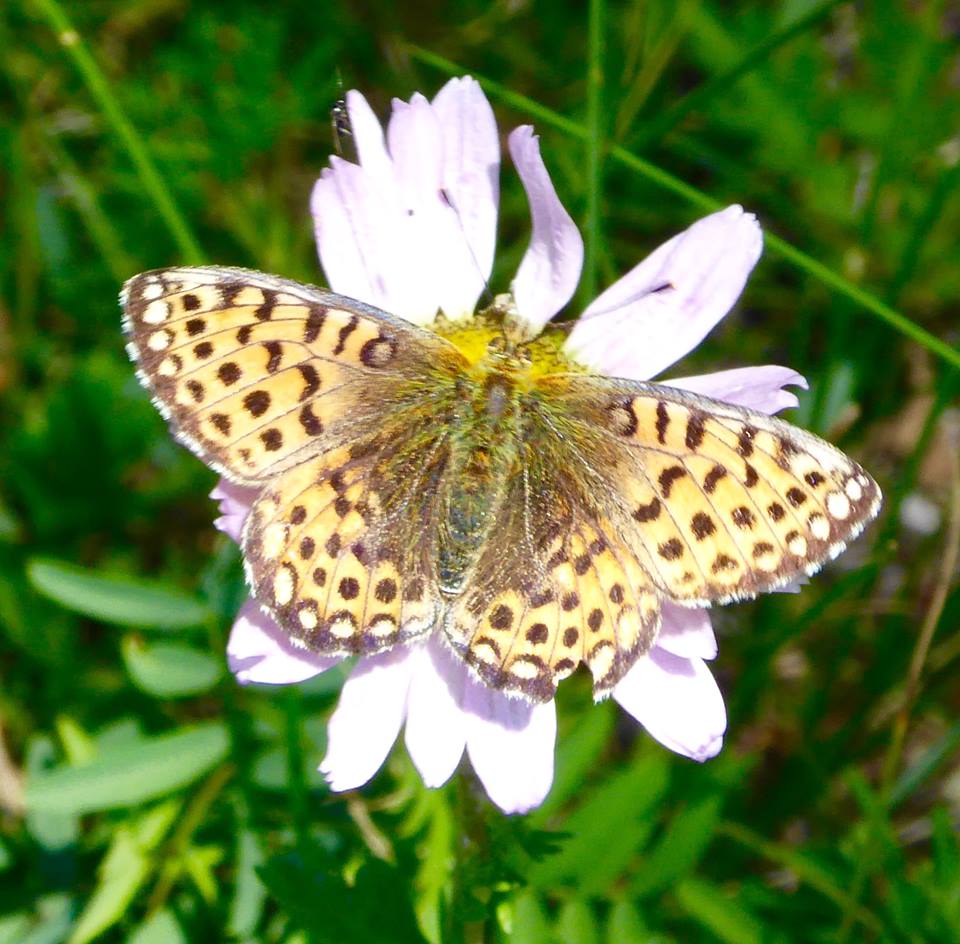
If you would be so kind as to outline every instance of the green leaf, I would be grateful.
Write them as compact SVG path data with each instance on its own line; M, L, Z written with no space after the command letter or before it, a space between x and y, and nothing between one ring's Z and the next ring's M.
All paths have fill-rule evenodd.
M0 944L22 944L31 926L31 920L29 916L23 913L17 913L0 917Z
M686 808L673 818L655 847L639 869L632 890L636 895L647 895L668 887L692 871L713 839L721 808L721 798L714 796Z
M28 831L35 841L47 852L57 852L72 846L77 840L80 830L79 818L74 814L30 808L28 804L25 821ZM27 742L26 765L27 784L46 775L51 768L56 754L52 740L45 735L35 735Z
M762 944L763 937L761 923L732 898L715 885L698 879L686 878L675 889L676 897L682 908L696 921L728 944Z
M169 910L164 909L155 913L138 927L127 939L127 944L186 944L186 938L180 924Z
M73 929L67 944L87 944L122 919L138 891L149 877L155 865L151 853L163 839L180 810L180 803L168 801L133 822L120 826L114 834L110 847L98 870L97 884Z
M16 944L61 944L70 928L73 914L73 900L68 894L52 894L39 899L35 904L36 912L30 923L29 932L13 939Z
M253 934L262 914L266 896L266 890L256 870L263 864L264 856L262 846L256 834L251 829L242 829L237 838L236 867L233 898L231 902L227 927L228 934L233 937L246 938Z
M564 903L560 910L556 926L556 937L561 944L600 944L600 933L596 918L588 903L581 898L576 898Z
M633 761L630 765L590 792L585 802L563 822L560 829L571 835L557 853L536 863L529 871L529 881L537 887L548 888L563 882L573 884L583 896L602 891L625 870L633 857L641 850L655 823L653 809L667 791L670 764L663 751L653 748Z
M105 622L127 626L173 629L191 627L201 624L210 617L210 611L203 602L178 590L148 581L125 576L99 573L62 561L34 558L28 563L27 574L30 581L39 592L68 609Z
M534 892L526 889L513 899L511 912L509 916L509 925L501 921L510 944L540 944L550 938L550 926L542 904Z
M580 723L575 725L558 740L555 778L550 793L543 805L530 816L530 822L540 826L566 804L582 787L591 770L595 769L600 753L607 742L613 729L617 710L610 700L590 708L590 723Z
M358 871L352 884L348 885L338 872L332 870L330 860L318 853L306 861L297 856L289 855L272 858L260 872L264 882L295 924L307 932L312 944L368 944L372 941L389 941L393 944L424 944L424 938L418 930L411 905L406 896L406 879L397 869L379 860L370 860Z
M613 903L608 914L606 930L606 944L651 944L652 935L645 927L640 914L632 902L622 899Z
M30 811L76 815L115 808L132 806L166 795L195 781L221 762L228 750L228 734L223 722L209 722L131 744L124 744L81 768L62 767L35 776L27 783L27 806Z
M149 644L129 635L122 643L122 653L127 670L137 687L147 693L160 698L171 698L191 696L207 691L215 685L221 676L223 667L220 659L182 643L161 643Z

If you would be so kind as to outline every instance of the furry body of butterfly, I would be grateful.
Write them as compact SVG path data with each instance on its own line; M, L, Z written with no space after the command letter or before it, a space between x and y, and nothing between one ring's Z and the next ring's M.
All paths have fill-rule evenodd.
M122 297L131 357L177 437L230 481L261 489L244 529L242 545L248 580L258 601L295 643L322 654L375 653L439 631L487 684L533 700L546 700L582 660L591 669L596 697L605 696L655 640L664 598L690 607L750 597L820 568L878 512L880 491L863 469L827 443L778 419L661 385L598 377L564 357L559 329L526 339L523 326L498 308L457 323L439 319L429 331L358 301L266 274L226 268L178 268L145 273L127 282Z

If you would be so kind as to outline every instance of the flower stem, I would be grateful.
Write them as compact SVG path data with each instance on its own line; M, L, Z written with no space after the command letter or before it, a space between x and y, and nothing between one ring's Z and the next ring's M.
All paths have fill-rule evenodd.
M588 59L586 83L587 89L587 181L585 231L585 262L580 286L581 296L587 303L597 295L597 262L600 245L600 225L603 181L602 172L605 131L602 120L602 89L604 81L604 34L605 0L590 0L588 22Z
M482 887L483 865L489 858L489 838L484 815L469 775L465 773L456 778L456 797L455 812L458 823L457 837L454 843L455 859L452 875L452 891L448 922L448 933L443 939L454 944L493 944L494 928L488 915L479 916L483 900L489 896L490 889Z
M76 68L99 109L133 163L142 184L168 229L186 263L197 264L203 261L204 255L197 241L179 210L166 183L157 169L141 136L127 116L103 72L78 33L58 0L33 0Z
M296 685L288 685L285 692L287 767L287 778L288 798L291 818L294 828L298 848L304 853L308 847L309 821L308 791L304 773L304 761L301 742L302 716L302 696Z

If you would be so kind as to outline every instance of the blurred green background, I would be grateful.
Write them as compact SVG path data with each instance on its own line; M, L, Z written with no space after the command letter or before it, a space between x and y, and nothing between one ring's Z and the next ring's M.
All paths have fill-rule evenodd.
M960 709L958 393L960 273L960 7L954 2L681 2L313 3L7 0L0 11L0 944L71 941L430 942L944 942L960 940ZM243 589L237 551L211 528L213 475L174 442L135 380L120 339L117 288L133 272L189 260L250 266L305 280L320 280L308 211L309 189L332 149L330 118L340 76L386 115L391 97L434 92L454 73L487 79L502 132L533 120L559 193L587 236L588 260L579 304L713 204L743 202L774 235L738 309L682 367L684 373L762 362L792 365L812 381L793 418L841 446L875 473L888 499L879 522L805 590L716 612L721 652L715 668L730 707L729 741L719 758L701 767L664 751L609 703L594 709L584 677L561 686L557 781L546 805L529 818L502 818L463 775L441 791L425 791L401 746L370 786L349 798L329 795L315 771L342 673L291 690L239 689L225 670L224 640ZM506 164L495 291L506 288L530 232L523 191Z

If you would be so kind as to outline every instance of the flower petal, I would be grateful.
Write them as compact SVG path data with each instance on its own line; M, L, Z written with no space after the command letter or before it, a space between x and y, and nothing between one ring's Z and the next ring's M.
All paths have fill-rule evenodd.
M233 625L227 646L228 666L240 683L286 684L302 682L332 667L341 661L340 657L323 657L294 645L269 616L264 613L254 599L249 599L242 606Z
M447 781L456 769L464 751L466 740L466 722L461 708L467 668L439 639L432 637L426 644L418 648L414 655L416 662L407 698L405 740L408 751L424 782L427 787L439 787Z
M717 657L718 648L708 611L701 608L693 609L680 606L667 600L662 600L662 621L660 631L656 641L656 646L682 658L695 658L711 660Z
M647 381L693 349L736 302L762 250L762 234L755 217L736 205L703 218L663 245L601 295L586 310L572 329L566 348L576 359L611 376Z
M394 234L398 213L388 213L385 206L384 192L362 168L338 158L331 158L331 167L324 169L312 192L311 205L319 257L329 285L333 290L391 311L397 311L406 295L391 283L389 261L393 247L400 240Z
M804 376L789 368L775 365L767 365L732 369L709 374L682 378L671 378L664 383L669 386L697 393L712 398L772 415L784 409L797 407L799 401L795 393L782 389L789 385L809 388Z
M540 328L556 314L571 298L579 281L583 260L583 242L575 224L560 202L540 154L539 142L531 126L521 126L512 131L508 140L510 153L527 195L532 219L531 242L522 260L512 287L514 299L520 316L536 328Z
M243 525L255 500L259 496L260 490L234 484L225 479L221 478L210 494L210 498L218 501L221 516L214 520L215 527L224 532L239 544Z
M359 91L349 90L345 97L353 139L359 161L367 175L383 188L393 186L393 168L387 150L383 130L380 123L365 97Z
M726 712L721 693L709 670L701 659L684 659L655 647L647 656L639 660L615 688L613 696L653 737L669 749L698 761L704 761L716 755L721 748L726 725Z
M434 98L432 105L440 124L443 137L443 164L442 175L444 192L456 212L467 243L482 279L489 279L494 259L499 193L500 146L494 113L479 84L472 77L452 78Z
M485 274L480 270L468 244L464 228L456 211L444 194L446 169L444 132L437 113L422 95L416 94L408 104L395 99L387 137L396 176L398 194L402 208L402 227L407 270L416 274L420 292L420 309L413 314L420 323L441 309L452 319L471 314L485 283Z
M552 786L556 732L556 714L554 702L532 705L490 688L472 677L467 677L463 704L467 727L467 751L472 764L490 799L506 813L523 813L541 804Z
M332 791L340 791L358 788L367 782L383 764L398 734L403 721L408 690L415 663L410 647L398 647L387 652L361 659L344 685L339 702L328 724L328 749L319 769L325 776Z

